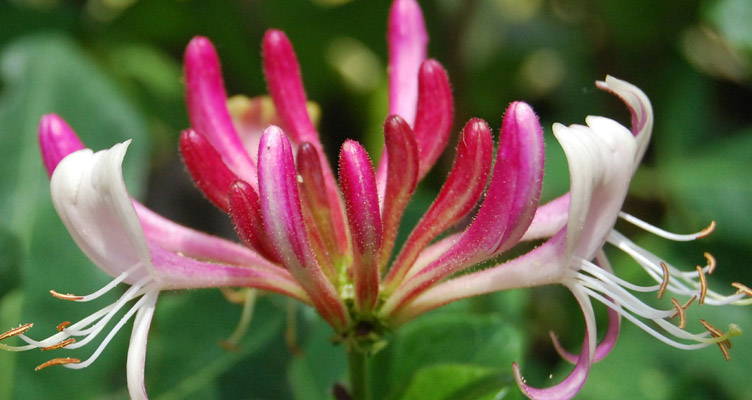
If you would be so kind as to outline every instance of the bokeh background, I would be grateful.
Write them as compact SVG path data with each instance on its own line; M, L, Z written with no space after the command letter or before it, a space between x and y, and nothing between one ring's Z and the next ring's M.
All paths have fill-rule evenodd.
M101 149L128 138L135 139L124 164L130 191L150 206L182 223L231 238L230 223L194 190L176 152L176 138L186 124L180 56L193 35L208 35L219 49L229 94L264 94L259 44L264 31L272 26L287 31L297 50L309 96L321 106L320 130L331 155L346 137L361 139L375 155L382 141L380 126L386 114L385 30L388 0L217 1L133 0L4 0L0 2L0 331L33 320L33 336L41 336L63 320L75 320L99 308L94 304L71 304L50 298L48 289L88 293L109 279L89 263L72 242L51 207L47 181L38 153L35 130L41 114L55 112L66 118L92 148ZM429 52L449 69L457 100L456 131L470 116L482 117L498 128L505 105L519 98L532 104L545 124L548 147L545 198L564 193L568 184L565 161L549 130L552 122L579 123L589 114L610 116L628 123L627 113L618 101L594 88L593 82L609 74L631 81L651 96L656 113L654 140L634 183L625 210L653 223L680 232L696 231L716 219L719 228L711 237L693 243L672 243L619 224L620 228L639 243L677 265L692 269L703 262L702 251L715 253L720 267L710 280L716 289L732 291L730 281L752 281L752 188L749 177L752 162L752 2L745 0L422 0L431 40ZM217 344L231 334L241 310L215 290L167 293L161 296L150 338L146 380L153 399L329 399L332 383L344 381L346 364L342 349L330 343L332 332L310 311L271 294L259 298L250 330L236 351L227 351ZM575 304L563 288L543 288L492 295L465 301L424 316L389 337L390 345L376 357L374 383L378 399L520 399L510 377L511 362L519 361L529 382L547 386L563 378L571 367L560 361L549 342L547 330L557 331L568 348L577 349L582 336L582 321ZM715 347L690 353L665 346L626 322L617 349L594 368L580 399L752 399L749 372L752 349L752 334L735 339L731 361L725 363ZM93 366L79 372L56 367L35 373L32 367L49 358L50 353L0 353L0 399L124 399L127 326ZM733 321L752 333L751 309L693 307L690 328L700 331L699 316L723 327ZM431 201L452 159L451 150L419 190L408 214L407 230ZM608 249L619 275L637 282L648 282L637 265L614 249ZM65 352L71 356L87 357L91 349Z

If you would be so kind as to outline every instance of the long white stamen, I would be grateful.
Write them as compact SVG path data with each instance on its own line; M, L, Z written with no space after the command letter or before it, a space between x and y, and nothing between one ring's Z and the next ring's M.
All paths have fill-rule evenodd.
M85 361L78 363L64 365L65 367L73 369L82 369L87 367L93 363L97 359L113 338L128 321L151 297L146 295L140 298L117 323L100 344L92 355Z
M660 310L649 306L633 295L619 286L611 283L598 280L586 275L578 274L578 279L584 286L597 291L613 299L619 304L629 309L633 312L643 317L651 319L665 318L669 317L673 314L674 310Z
M111 290L126 279L127 279L130 274L139 269L143 267L142 264L139 263L127 270L111 281L106 285L98 290L90 294L85 296L81 296L81 298L73 301L80 302L86 302L97 299Z
M611 231L607 241L629 255L657 282L661 282L663 272L660 266L661 260L651 253L637 245L616 231ZM701 284L695 280L699 275L697 271L689 272L684 272L677 269L666 262L666 264L670 272L670 276L676 279L670 279L666 289L678 295L687 296L697 295L701 288ZM744 294L724 295L711 290L707 290L705 304L714 305L725 305L729 304L740 305L752 304L752 299L746 299ZM703 267L703 273L707 273L710 266Z
M620 310L618 306L596 292L588 288L584 288L584 289L588 295L616 311L621 315L629 320L644 331L666 344L679 349L690 350L695 350L707 347L714 343L701 343L687 344L678 342L666 336L655 330L640 320L630 313Z
M95 324L86 328L80 329L77 327L71 327L64 329L64 332L69 332L71 335L78 336L88 335L95 331L100 330L102 326L107 324L122 307L128 302L144 294L146 290L142 287L148 280L150 278L146 278L132 286L112 305L112 309L102 318Z
M680 234L672 233L650 224L623 211L619 213L619 217L630 223L658 236L671 240L678 241L692 241L706 236L713 232L715 228L715 221L712 221L710 225L704 229L698 232L690 234Z
M652 292L657 291L660 287L660 285L646 286L635 285L603 270L602 268L586 260L582 260L581 269L602 280L609 280L617 283L621 286L629 289L641 292Z

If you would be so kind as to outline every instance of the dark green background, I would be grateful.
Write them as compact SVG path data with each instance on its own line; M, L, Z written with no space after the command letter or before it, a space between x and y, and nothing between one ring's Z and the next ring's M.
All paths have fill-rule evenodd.
M47 289L87 293L108 281L76 248L52 209L36 142L35 128L41 114L55 111L67 119L92 148L100 149L127 138L134 138L125 166L130 191L153 208L182 223L231 237L230 224L201 197L187 178L176 152L176 136L187 124L182 95L181 53L193 35L206 35L214 41L221 56L229 94L264 94L259 43L265 28L285 29L297 49L309 97L323 107L320 129L331 155L344 138L359 138L376 152L386 111L385 28L389 1L325 1L16 0L0 2L0 330L33 320L35 337L52 330L60 320L74 320L94 311L97 305L64 303L49 297ZM680 232L697 230L715 218L718 232L698 242L677 244L622 227L635 241L676 264L692 269L706 249L717 256L720 268L711 281L722 292L731 281L752 281L748 260L752 259L752 189L748 176L752 163L752 3L747 0L658 1L650 0L438 0L422 2L431 36L430 54L449 68L456 98L456 127L472 116L482 117L498 128L505 105L518 98L532 103L544 122L548 143L546 198L562 193L568 185L563 155L550 133L551 122L580 123L587 114L606 115L627 122L627 114L619 102L595 89L592 83L609 73L638 85L651 97L656 113L655 139L635 180L625 209L649 221ZM238 353L225 352L217 343L231 333L241 310L213 290L163 294L150 335L147 369L148 388L153 399L326 399L333 383L345 379L345 357L329 340L332 332L309 309L295 308L295 327L289 328L289 301L271 294L260 299L251 328ZM574 349L582 336L581 317L564 288L546 288L498 294L455 304L417 320L390 337L391 345L376 358L374 384L378 399L484 399L521 397L509 377L511 361L519 361L529 382L546 386L564 377L570 367L558 360L546 333L552 328ZM617 349L595 368L580 397L584 399L752 399L748 367L752 354L752 335L736 338L731 362L724 362L716 349L688 352L668 348L626 322ZM37 352L0 355L0 399L125 399L125 357L128 333L123 331L93 366L78 372L55 367L36 373L32 369L50 355ZM451 160L451 151L420 188L406 218L408 227L432 199ZM721 326L733 321L752 331L750 309L705 307L693 310L692 319L702 316ZM646 277L631 260L610 249L618 275L643 283ZM295 329L302 354L293 355L284 341L285 329ZM91 348L65 354L86 357Z

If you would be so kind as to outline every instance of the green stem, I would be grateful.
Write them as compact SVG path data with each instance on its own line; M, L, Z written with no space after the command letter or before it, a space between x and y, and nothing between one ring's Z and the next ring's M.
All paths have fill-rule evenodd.
M352 400L371 400L371 394L369 389L368 362L368 357L365 353L353 348L350 348L348 354L350 386L350 392Z

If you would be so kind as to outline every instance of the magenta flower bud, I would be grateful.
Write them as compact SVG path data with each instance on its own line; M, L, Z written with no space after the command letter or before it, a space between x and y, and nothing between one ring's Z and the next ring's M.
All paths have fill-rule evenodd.
M352 266L352 270L355 289L355 305L358 310L365 313L371 312L378 298L379 284L378 258L381 246L382 227L373 167L366 151L359 143L348 139L342 146L339 159L340 182L345 200L348 219L353 240L354 261Z
M221 156L206 139L192 130L186 130L180 135L179 149L185 164L195 184L214 205L226 213L230 212L229 195L231 185L240 179L224 164Z
M38 133L39 144L43 162L49 176L51 176L55 168L62 159L69 154L85 148L85 147L71 127L60 117L56 114L48 114L43 116L39 124Z
M221 156L227 166L239 177L255 187L257 178L255 165L247 153L235 128L227 107L227 96L225 91L219 59L213 45L207 38L199 36L192 39L186 49L184 57L185 61L186 98L191 125L198 134L206 138Z

